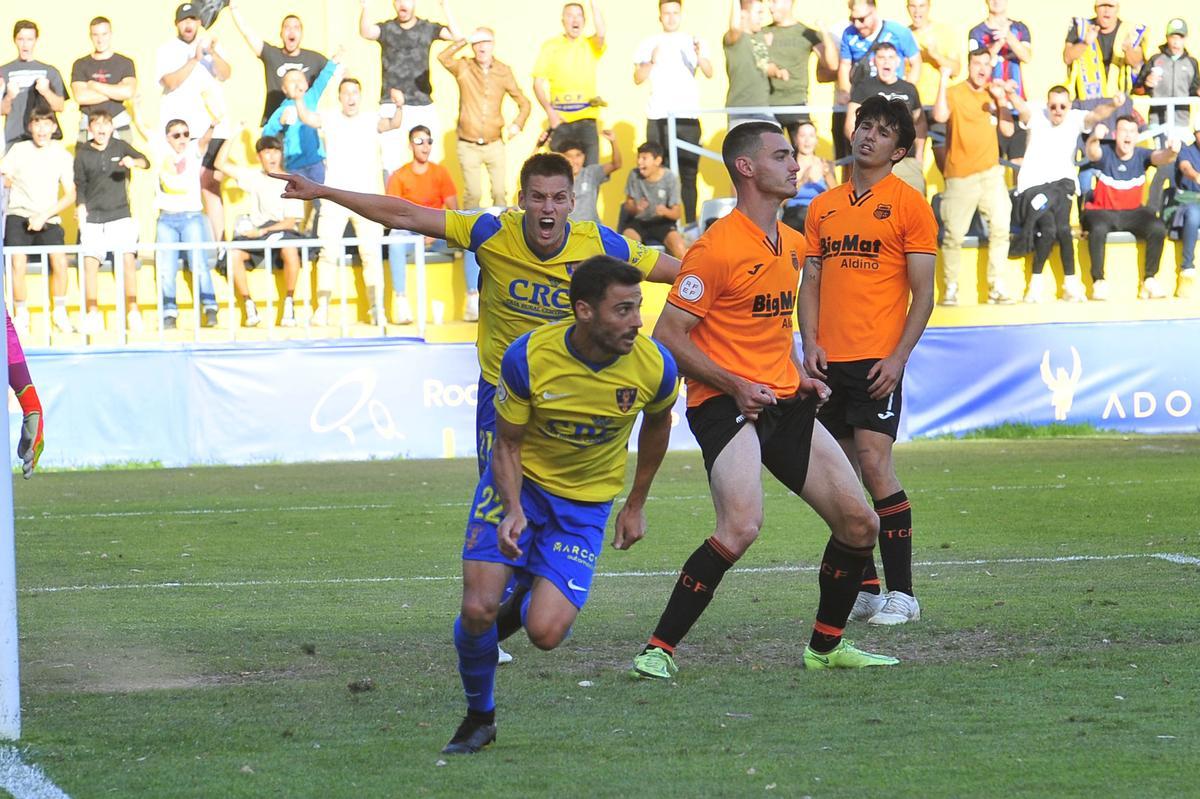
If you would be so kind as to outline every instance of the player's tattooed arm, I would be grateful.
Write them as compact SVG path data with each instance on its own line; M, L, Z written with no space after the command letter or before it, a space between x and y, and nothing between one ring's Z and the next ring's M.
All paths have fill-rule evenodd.
M818 344L818 327L822 262L819 256L808 256L805 261L803 278L799 293L799 323L804 354L803 371L808 377L825 378L826 359L825 352Z

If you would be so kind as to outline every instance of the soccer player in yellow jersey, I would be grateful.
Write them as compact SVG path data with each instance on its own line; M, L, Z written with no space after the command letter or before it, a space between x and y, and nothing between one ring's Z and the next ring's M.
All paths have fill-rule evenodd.
M853 168L849 182L820 194L812 201L806 223L807 248L800 304L805 370L827 382L833 393L817 417L837 440L862 477L880 519L879 546L889 591L882 596L873 558L865 570L862 587L850 618L878 625L897 625L921 618L912 583L912 516L909 501L895 473L891 450L899 428L904 366L925 329L933 307L937 223L926 199L891 172L914 142L914 124L903 102L872 96L858 109L852 139Z
M477 453L481 473L488 460L494 435L494 408L492 403L503 353L517 337L541 325L567 318L571 312L567 288L573 266L592 256L605 254L630 263L653 282L671 283L679 270L679 261L595 223L567 220L574 206L573 175L569 161L555 153L540 153L527 160L520 173L519 211L506 211L497 216L481 211L458 212L424 208L399 198L334 189L294 175L278 175L289 181L284 197L325 198L386 226L446 240L452 245L475 252L481 269L480 310L477 344L481 372L477 405Z
M734 184L738 201L732 213L711 225L688 253L654 334L669 349L688 381L688 423L702 450L716 513L716 530L687 558L649 643L634 659L634 676L667 680L675 673L674 650L707 607L724 575L757 539L763 523L762 465L821 516L832 531L819 570L820 598L811 637L803 656L806 669L856 668L897 664L897 659L859 650L841 637L878 533L878 517L866 503L852 467L829 433L814 421L818 404L830 394L827 386L797 368L793 319L804 241L799 233L777 222L779 205L795 196L798 167L791 144L776 124L752 120L728 131L721 155Z
M469 513L463 550L463 599L453 631L468 713L443 753L475 753L496 739L494 689L502 594L512 574L532 589L511 606L518 621L536 647L551 651L566 638L588 595L612 503L623 487L628 445L635 419L642 415L635 479L624 505L616 517L612 546L624 550L643 538L647 526L643 508L653 479L667 448L671 426L671 410L678 393L676 366L667 349L639 333L642 274L624 261L598 255L577 266L571 281L568 300L576 318L541 327L518 338L504 353L495 401L498 433L493 457L480 479Z

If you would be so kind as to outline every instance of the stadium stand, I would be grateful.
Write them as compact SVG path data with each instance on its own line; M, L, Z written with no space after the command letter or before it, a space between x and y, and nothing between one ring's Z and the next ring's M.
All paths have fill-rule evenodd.
M162 88L154 83L156 49L168 38L176 8L172 1L151 6L131 0L111 0L84 10L42 15L12 3L0 10L0 29L7 35L20 17L28 16L40 25L36 59L66 72L88 45L89 20L98 13L112 20L113 48L131 58L138 71L139 92L130 103L133 145L148 152L158 124ZM1196 317L1200 314L1196 298L1138 302L1140 248L1121 233L1108 237L1107 272L1112 302L986 307L986 244L977 239L964 242L959 307L936 309L932 325L948 325ZM429 258L423 269L410 263L407 276L412 285L423 279L427 290L424 307L413 311L430 323L423 327L365 324L369 304L360 270L346 261L332 302L354 304L342 317L364 322L283 329L270 322L258 330L238 331L238 339L345 336L418 335L428 341L471 341L476 327L461 321L465 293L459 253L451 261ZM596 79L602 127L614 129L618 147L630 157L645 131L647 86L635 86L630 69L638 45L660 27L656 4L629 0L603 0L599 4L610 24ZM200 328L194 324L190 272L182 276L179 328L164 337L159 329L153 261L153 172L134 174L131 190L132 208L142 236L137 294L146 332L134 341L225 341L232 335L227 318L231 290L224 277L213 275L222 315L218 328ZM529 14L499 14L487 0L456 0L452 5L457 24L470 31L483 24L495 30L498 57L511 66L521 88L530 93L538 42L562 34L561 5L528 2ZM379 96L380 48L358 36L358 5L325 0L297 0L287 8L308 22L303 44L326 55L344 44L346 73L362 80L365 97ZM1021 74L1029 98L1068 78L1062 57L1064 41L1076 15L1091 13L1090 5L1013 3L1010 12L1035 32L1032 57ZM99 304L106 330L92 337L51 331L47 277L37 254L30 258L28 281L31 345L113 344L122 340L123 300L108 259L99 274ZM261 65L251 49L236 44L240 35L228 11L219 15L207 35L223 44L232 74L222 85L226 109L221 113L229 122L258 122L265 101ZM716 48L729 22L727 13L703 14L695 8L688 16L688 29L713 52L715 80L698 81L700 109L680 109L681 118L700 118L705 132L699 147L717 151L725 129L723 64ZM454 77L441 68L429 70L442 133L438 149L460 188L462 184L455 144L457 89ZM1129 27L1142 32L1148 55L1164 39L1177 8L1162 0L1152 0L1120 9ZM717 161L702 157L699 170L700 226L712 216L710 204L730 195L730 188ZM536 148L544 118L536 113L531 124L507 140L508 180L513 184L521 161ZM957 33L963 56L981 9L973 5L938 5L937 20ZM826 131L834 97L831 83L819 83L815 59L809 75L809 101L820 131ZM250 274L251 293L278 311L283 275L257 270ZM245 4L238 10L253 29L274 34L283 14L268 4ZM600 190L600 218L616 225L625 175L616 175ZM796 3L796 17L817 27L839 29L846 24L841 3L820 13ZM1174 295L1181 256L1179 242L1168 241L1158 279L1168 293ZM76 327L82 319L82 292L71 249L67 306ZM246 195L226 189L224 200L225 228L232 232L238 217L248 212ZM314 296L316 241L304 247L305 263L297 298ZM232 147L236 161L252 165L257 128L243 132ZM1009 260L1005 278L1014 291L1026 284L1029 260ZM58 118L63 131L78 131L81 111L70 97ZM925 171L930 198L944 189L931 152L926 154ZM908 21L903 4L896 0L880 0L879 11L884 18ZM367 12L379 21L395 17L391 2L370 0ZM439 3L421 0L417 15L442 23ZM1089 283L1086 242L1075 236L1078 269ZM1135 109L1149 119L1151 103L1165 103L1162 97L1134 96ZM77 240L78 220L64 214L68 248ZM650 326L660 295L651 290L646 298ZM1054 254L1048 270L1061 282L1061 264ZM833 143L823 137L818 152L831 156ZM6 41L0 61L17 57ZM336 98L325 96L321 108L336 109ZM75 145L70 134L63 143L73 152ZM1151 127L1144 145L1160 130Z

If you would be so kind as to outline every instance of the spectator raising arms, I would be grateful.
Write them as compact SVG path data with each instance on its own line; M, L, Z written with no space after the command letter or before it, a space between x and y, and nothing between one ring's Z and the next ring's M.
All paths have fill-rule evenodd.
M264 126L273 112L284 101L283 78L289 71L298 71L304 75L310 85L325 66L328 59L319 52L302 48L303 26L300 16L289 14L282 19L280 31L281 47L266 43L245 20L241 13L241 0L230 0L229 5L231 14L237 29L250 48L263 64L266 93L262 121Z
M506 154L504 140L505 132L511 138L520 133L529 117L531 109L530 102L518 85L510 67L494 57L495 35L491 28L481 27L474 31L468 39L456 41L439 53L438 60L457 80L459 89L459 113L457 127L457 155L464 177L464 208L479 208L482 196L482 172L486 166L490 185L490 205L500 207L506 206ZM511 123L505 124L502 109L503 99L507 95L516 103L518 111ZM454 55L469 42L473 57L458 59Z
M682 4L679 0L659 0L659 19L663 31L646 38L639 44L634 56L634 83L638 85L649 81L650 93L646 109L646 140L668 148L668 112L691 112L701 106L697 73L711 79L713 72L708 45L700 38L681 30ZM696 183L699 167L699 154L679 150L677 157L685 218L688 223L694 221L697 201ZM695 116L677 116L675 121L677 139L699 145L701 132L700 121Z
M769 6L772 23L762 30L762 37L767 46L770 64L775 65L776 76L770 80L770 106L787 106L808 105L808 96L810 63L814 54L819 57L819 73L832 78L837 71L839 46L826 31L813 29L795 20L793 16L794 0L770 0ZM808 118L807 114L789 113L776 113L775 117L790 140L794 140L800 122Z
M606 48L606 24L598 0L589 0L593 24L593 34L585 38L583 34L586 19L583 6L578 2L568 2L563 6L562 17L563 34L542 43L533 71L535 97L546 113L551 149L558 150L564 141L574 140L584 145L587 164L597 163L599 156L598 129L598 109L603 103L597 92L596 67Z
M770 63L767 45L761 35L765 8L762 0L732 0L729 26L722 40L726 64L728 87L725 104L727 108L763 107L770 105L770 76L782 77L782 73L776 71ZM728 121L730 128L743 121L771 119L764 113L747 113L729 113Z
M1119 4L1110 0L1096 0L1095 5L1095 17L1088 19L1076 17L1067 33L1063 53L1063 60L1069 71L1069 84L1075 94L1074 107L1089 109L1120 92L1128 95L1134 88L1133 80L1145 60L1143 41L1146 26L1126 23L1119 18ZM1129 104L1118 112L1124 114L1132 110L1133 105Z
M571 165L573 175L574 207L568 216L571 221L589 221L601 224L598 212L598 195L601 184L607 182L612 173L622 168L622 158L613 132L606 129L600 133L610 143L611 157L609 163L585 165L584 146L578 142L568 141L562 144L561 153Z
M217 152L228 133L225 123L226 110L221 85L231 74L231 68L215 37L201 34L200 11L194 3L185 2L175 10L176 37L160 46L156 58L156 77L164 92L160 105L160 120L165 128L168 121L182 120L183 128L198 137L208 135L206 148L201 154L200 191L208 228L205 240L215 240L224 230L224 213L220 191L220 176L216 173L215 160Z
M19 141L31 138L29 123L35 111L62 112L65 106L65 100L69 98L60 73L54 66L35 60L34 53L39 37L39 27L32 21L23 19L14 23L13 38L17 53L16 59L0 67L0 114L5 116L4 135L6 148L10 148ZM63 134L53 113L50 118L54 124L52 138L61 139Z
M212 124L199 139L194 139L186 121L177 119L168 121L164 128L166 144L160 146L156 160L157 179L156 206L159 211L155 236L159 243L185 243L195 245L188 253L189 266L195 278L205 326L214 327L218 320L218 309L208 260L204 248L199 245L208 239L201 195L202 152L208 148L213 136ZM164 330L176 328L178 316L176 288L181 252L172 248L156 252L157 280L162 298L163 317L161 323Z
M1166 292L1156 278L1167 230L1155 212L1143 204L1148 166L1163 166L1174 161L1181 148L1178 140L1170 140L1167 147L1152 151L1134 146L1140 132L1136 118L1125 115L1117 118L1112 141L1105 141L1109 132L1105 125L1096 125L1086 142L1085 153L1090 168L1098 171L1095 189L1082 212L1082 227L1087 233L1093 283L1092 300L1108 300L1109 292L1104 276L1107 233L1126 230L1145 243L1144 277L1139 296L1144 299L1165 298Z
M378 42L381 52L381 84L380 117L387 119L394 117L396 110L391 99L391 89L399 90L407 100L403 125L383 137L383 161L385 170L390 173L400 166L404 157L404 137L413 126L422 125L432 131L440 130L438 113L433 103L429 64L430 47L435 40L455 41L463 37L453 18L449 0L439 0L447 24L436 23L416 16L416 0L393 0L396 17L376 24L369 22L367 16L368 0L360 0L359 33L365 39Z
M109 115L116 138L129 140L131 117L124 104L132 100L137 91L136 67L131 59L114 51L112 44L112 30L110 20L99 15L89 23L89 34L93 47L93 52L74 61L71 72L71 89L81 110L80 141L86 139L90 114L95 110L105 110Z

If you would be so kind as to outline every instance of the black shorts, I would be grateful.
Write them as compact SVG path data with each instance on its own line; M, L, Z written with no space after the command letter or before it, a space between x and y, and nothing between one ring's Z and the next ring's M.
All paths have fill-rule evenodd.
M27 217L10 214L6 216L4 232L4 244L13 247L40 246L53 246L65 244L64 230L62 226L57 224L46 223L40 231L29 231Z
M628 219L625 223L625 228L634 230L645 244L665 244L666 238L671 232L677 230L675 221L659 217L647 220L635 218Z
M760 445L762 463L779 481L796 494L800 493L805 483L809 462L813 429L816 416L816 397L791 397L763 409L754 425ZM721 394L687 410L689 425L700 447L710 480L713 464L722 451L747 422L731 396Z
M1008 160L1023 159L1027 146L1028 130L1017 123L1012 137L998 134L1000 158Z
M303 238L300 234L290 230L274 231L264 237L254 238L243 236L235 236L231 243L242 242L255 242L263 244L269 241L274 245L271 251L271 267L277 269L282 267L282 261L279 255L279 249L280 243L290 240ZM238 250L246 253L248 257L247 269L254 269L263 265L266 253L264 249L242 249L231 246L231 249Z
M216 170L216 158L219 151L226 139L222 139L212 138L202 158L202 166L207 169Z
M830 397L818 412L818 418L836 439L840 440L852 437L854 429L864 429L882 433L896 439L902 407L902 379L891 394L879 400L872 399L869 395L870 382L866 376L879 359L867 359L853 362L828 363L825 381L831 390Z

